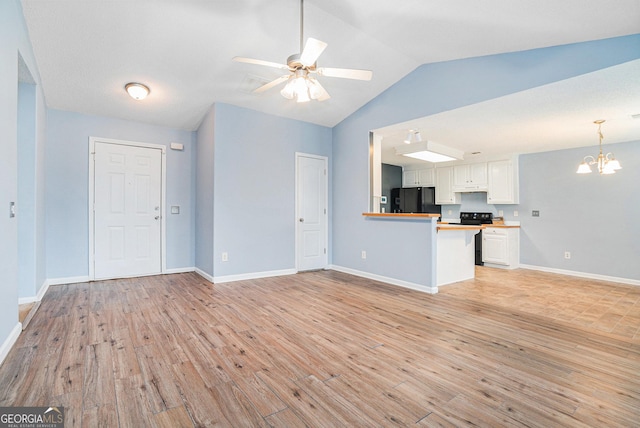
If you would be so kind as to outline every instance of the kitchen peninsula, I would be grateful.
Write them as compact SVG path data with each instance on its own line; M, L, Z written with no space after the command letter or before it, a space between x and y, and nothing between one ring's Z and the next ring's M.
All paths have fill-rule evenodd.
M432 262L435 267L435 284L423 284L434 290L439 286L469 279L473 279L475 275L475 249L474 236L486 226L482 225L460 225L438 224L437 220L440 214L386 213L363 213L362 215L369 219L430 221L433 227L435 240L435 252L432 256Z

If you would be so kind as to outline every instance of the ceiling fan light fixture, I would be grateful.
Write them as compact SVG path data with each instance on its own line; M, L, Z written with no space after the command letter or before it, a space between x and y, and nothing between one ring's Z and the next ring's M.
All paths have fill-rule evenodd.
M150 93L150 89L147 86L140 83L130 82L125 85L125 89L132 98L136 100L141 100L145 98Z

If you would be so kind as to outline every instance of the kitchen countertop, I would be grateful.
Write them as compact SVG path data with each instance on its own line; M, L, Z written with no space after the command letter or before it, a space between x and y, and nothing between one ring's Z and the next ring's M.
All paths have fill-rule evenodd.
M510 222L506 224L485 224L481 225L481 229L484 229L488 227L495 228L519 228L521 227L519 223L520 222L514 222L512 223ZM443 226L449 225L451 226L455 226L470 227L466 225L455 224L451 224L448 222L438 222L438 227Z
M436 218L440 217L440 214L418 213L362 213L363 216L368 217L394 218L405 219L427 219Z
M443 230L449 231L454 230L481 230L486 228L486 225L464 225L454 224L442 223L438 223L437 228L438 231Z

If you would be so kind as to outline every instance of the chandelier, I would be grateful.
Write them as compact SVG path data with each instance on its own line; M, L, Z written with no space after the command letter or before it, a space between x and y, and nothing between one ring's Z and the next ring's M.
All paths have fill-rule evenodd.
M579 174L592 173L591 166L597 164L598 173L602 175L609 174L614 174L617 170L621 169L620 163L615 159L614 155L610 152L604 155L602 149L602 145L603 135L601 131L601 126L606 120L595 120L594 124L598 125L599 147L599 153L596 159L595 157L589 155L584 157L583 162L579 164L577 172Z

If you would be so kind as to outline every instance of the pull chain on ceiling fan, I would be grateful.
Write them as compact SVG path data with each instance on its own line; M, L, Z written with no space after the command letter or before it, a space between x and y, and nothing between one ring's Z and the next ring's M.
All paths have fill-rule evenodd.
M298 102L307 102L312 99L323 101L330 98L329 94L313 75L369 81L372 77L372 71L366 70L322 67L317 67L317 60L327 46L325 42L309 37L303 49L304 25L304 0L300 0L300 53L289 56L286 65L257 59L242 57L234 57L233 61L266 66L289 71L289 73L261 86L252 92L257 93L262 93L286 81L287 83L280 93L286 98L294 99Z

